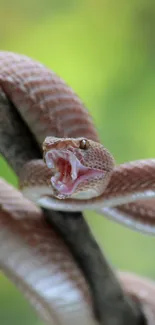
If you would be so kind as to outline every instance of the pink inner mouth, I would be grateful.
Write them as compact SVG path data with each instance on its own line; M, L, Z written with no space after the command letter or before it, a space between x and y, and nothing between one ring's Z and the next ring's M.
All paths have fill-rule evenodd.
M45 160L48 168L53 168L53 170L55 174L51 178L51 183L53 187L53 188L57 190L59 194L58 195L59 198L63 198L67 196L71 196L75 191L78 185L85 180L90 178L100 176L104 177L103 176L104 171L87 167L84 166L76 157L71 151L67 150L61 150L52 149L45 154Z

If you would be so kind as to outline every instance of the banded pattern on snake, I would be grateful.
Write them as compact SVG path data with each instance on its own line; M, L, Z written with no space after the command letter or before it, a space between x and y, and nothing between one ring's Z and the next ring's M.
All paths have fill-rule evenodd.
M112 156L104 146L100 144L96 129L87 110L72 89L65 84L62 79L41 64L26 57L14 54L0 52L0 58L1 72L0 79L0 83L3 90L17 108L19 113L26 122L32 131L41 149L43 145L45 163L41 160L27 162L20 175L21 183L21 188L24 194L32 200L47 208L52 208L57 210L78 211L86 209L95 209L100 213L111 217L127 225L145 232L154 233L153 220L155 211L152 201L145 205L144 200L154 197L155 193L155 159L147 159L143 161L135 161L114 167L114 160ZM2 143L2 152L6 157L5 147ZM86 148L81 147L84 140L86 143ZM133 202L139 199L144 201Z
M16 171L20 179L20 187L26 197L44 208L67 211L81 211L85 209L93 209L98 212L118 220L141 231L154 232L153 221L155 211L150 198L154 197L154 179L155 159L133 162L114 167L114 160L112 156L104 146L100 144L96 129L88 112L76 94L66 85L62 79L41 64L24 56L7 52L0 52L0 81L2 109L0 113L0 121L1 125L0 134L1 152ZM1 206L2 214L1 221L4 226L1 232L1 243L6 237L14 238L10 233L17 232L18 240L6 247L1 248L1 265L5 265L5 271L12 269L11 277L24 278L22 263L18 276L13 271L18 259L7 260L8 266L6 266L6 255L11 256L11 246L17 245L17 253L19 249L21 237L24 233L26 244L31 245L26 233L35 228L31 223L35 218L42 219L40 212L32 205L26 204L26 212L24 208L23 197L1 181L1 186L4 190ZM6 133L10 131L5 129L3 123L5 104L7 98L16 108L20 117L25 120L32 133L34 142L42 153L44 160L33 160L33 153L25 154L24 149L25 143L22 142L24 167L18 159L18 146L16 152L13 145L8 146ZM12 196L11 203L11 213L14 219L21 217L22 213L29 215L34 214L32 221L18 223L18 230L15 221L11 224L10 215L10 201L9 190ZM58 311L60 319L56 322L72 323L73 319L63 319L65 313ZM90 310L86 308L86 324L92 324ZM34 235L33 243L40 239L41 226ZM87 303L87 292L83 301ZM30 292L33 284L29 282ZM55 243L50 243L53 250ZM47 229L47 235L43 234L43 238L49 235ZM33 144L29 143L33 152ZM44 299L48 301L48 293ZM42 256L40 268L43 263ZM19 205L17 205L16 197L17 197ZM31 211L27 211L28 205ZM25 253L30 257L26 249ZM31 291L30 296L34 297ZM20 138L20 148L22 140ZM46 248L48 251L49 243Z

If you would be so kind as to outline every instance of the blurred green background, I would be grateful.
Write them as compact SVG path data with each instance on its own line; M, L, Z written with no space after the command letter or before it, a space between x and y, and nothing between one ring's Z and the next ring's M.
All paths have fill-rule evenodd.
M155 2L151 0L133 0L127 1L117 0L81 0L77 1L59 0L7 0L0 0L0 38L1 50L7 50L22 53L40 61L51 68L70 84L83 100L93 116L102 142L113 154L117 163L149 157L155 157L155 147L154 143L155 133L155 11ZM155 245L153 238L135 232L115 223L108 221L102 216L87 213L87 218L98 241L115 267L125 270L129 270L145 276L155 279L155 266L153 253ZM11 323L23 325L41 324L27 302L11 283L1 274L0 283L0 323L7 325ZM0 175L16 186L16 177L1 157L0 164Z

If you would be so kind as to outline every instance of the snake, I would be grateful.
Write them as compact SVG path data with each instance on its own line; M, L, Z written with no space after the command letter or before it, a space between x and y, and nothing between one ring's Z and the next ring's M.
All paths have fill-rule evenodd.
M19 176L19 187L25 196L38 205L48 209L68 211L82 211L87 209L95 211L134 229L154 235L154 225L153 223L155 211L154 206L155 186L155 159L148 159L133 161L115 166L114 159L111 153L100 143L96 128L88 111L79 98L67 84L53 72L40 63L33 60L25 56L7 52L0 52L0 85L4 92L18 110L18 112L32 131L33 135L42 151L42 159L34 159L25 162ZM7 149L2 142L1 150L5 158Z
M0 203L1 207L0 212L0 268L4 273L18 288L33 307L45 324L52 325L70 325L74 324L97 325L99 324L94 317L92 300L88 285L81 271L78 267L69 250L61 238L52 227L49 228L44 218L42 210L29 200L24 197L22 193L9 184L4 180L0 178ZM128 272L118 271L117 276L126 294L141 302L142 309L146 319L146 322L135 323L142 325L142 324L153 325L155 321L155 305L154 301L155 293L155 282ZM129 324L126 318L123 324ZM114 324L121 324L117 322L114 320ZM112 324L112 318L110 318L110 324Z
M155 159L148 159L131 162L116 166L112 154L101 144L91 116L80 99L64 81L52 71L40 63L23 55L9 52L0 51L0 78L1 100L2 107L0 115L0 150L2 154L17 172L19 179L19 186L20 192L15 191L2 180L0 185L3 193L0 204L1 210L1 224L3 225L1 233L1 243L6 238L12 238L9 245L2 245L1 252L1 264L4 268L6 274L20 284L28 286L26 294L39 311L42 307L41 315L44 315L44 319L51 324L51 317L55 317L55 311L50 309L53 303L60 317L54 321L59 324L64 323L71 324L73 320L69 318L70 312L64 319L64 300L60 304L52 293L52 304L48 299L48 287L45 291L46 311L44 313L44 304L39 297L33 294L33 290L39 292L43 282L33 284L33 276L29 278L27 284L23 284L24 272L28 272L28 268L24 270L23 264L28 258L33 268L33 259L37 251L41 260L41 265L36 261L38 268L44 264L48 265L47 270L42 267L39 271L49 275L49 255L57 246L64 247L50 230L46 228L40 211L38 207L60 211L82 211L86 209L90 209L122 223L134 229L153 234L154 230L153 224L154 210L153 198L155 191L154 179ZM16 112L17 116L25 121L26 126L31 130L33 142L29 143L32 149L28 158L24 151L25 143L18 139L20 147L23 147L23 165L18 160L18 153L13 144L7 144L6 137L7 130L4 121L5 102L7 98ZM85 285L82 275L77 274L75 278L83 281L80 285L76 283L76 287L83 291L83 300L80 291L74 299L85 306L82 316L86 324L95 324L88 306L91 305L88 291L84 292ZM47 238L43 251L35 250L30 253L23 247L23 259L21 260L20 244L23 238L29 246L29 235L36 225L37 230L30 239L36 244L41 240ZM63 270L69 284L74 277L73 273L68 270L78 269L67 261L67 272ZM35 150L34 143L42 153L42 159L33 159ZM60 271L61 252L54 262ZM7 255L11 256L16 245L17 257L6 260ZM55 274L56 287L61 278ZM44 249L51 252L44 257ZM78 308L74 313L74 322L78 312ZM68 251L62 251L64 255L68 257ZM13 271L19 262L19 270ZM27 216L26 221L21 216ZM19 239L13 238L12 233ZM68 302L72 299L68 296ZM65 309L69 308L69 302Z

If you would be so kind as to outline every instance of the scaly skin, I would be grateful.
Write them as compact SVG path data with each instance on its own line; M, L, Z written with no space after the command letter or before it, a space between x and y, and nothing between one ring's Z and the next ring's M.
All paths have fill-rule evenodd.
M91 118L79 99L74 93L60 78L40 64L26 57L11 53L0 52L0 84L1 90L0 94L1 106L0 118L1 126L0 132L1 150L4 156L20 176L25 161L25 173L28 184L29 196L31 185L34 194L36 181L40 189L44 190L43 181L47 191L47 172L50 177L51 170L48 169L43 161L34 161L34 156L40 158L43 141L46 145L47 137L51 136L50 141L55 141L55 137L59 140L59 144L68 145L68 141L78 149L77 156L79 155L78 141L88 140L89 144L88 150L82 152L83 164L91 169L97 168L103 171L102 179L97 180L97 184L88 179L87 188L94 187L97 198L90 197L81 202L76 198L72 199L76 211L81 209L81 204L90 208L94 201L97 208L99 201L103 206L103 195L108 193L108 188L118 196L122 190L117 187L120 183L119 172L117 168L113 172L113 159L109 152L101 145ZM70 313L61 310L61 306L56 304L56 296L52 301L55 281L51 281L57 274L57 267L55 275L55 260L61 275L59 279L69 276L69 286L71 295L74 299L74 294L78 294L76 304L78 310L80 303L80 311L84 324L95 324L96 322L91 313L92 307L92 301L82 281L82 285L76 287L76 281L82 280L82 274L74 278L70 272L75 266L68 264L69 268L63 269L64 263L64 255L68 256L63 244L61 250L61 244L55 240L54 233L49 230L43 220L41 212L28 201L23 198L20 193L16 192L1 181L0 185L1 191L1 205L0 220L1 224L0 235L1 248L0 253L0 265L7 275L22 289L47 323L51 324L53 318L56 323L68 325L70 321L79 324L79 312ZM139 309L137 304L123 295L122 291L109 267L104 261L105 271L110 275L104 284L104 295L99 295L102 287L101 281L94 285L93 277L89 271L89 282L99 304L96 308L100 324L140 324L144 323L143 315ZM18 119L24 118L27 124L18 134L18 124L15 118L11 123L11 128L5 129L7 118L11 120L11 112L5 116L6 103L13 105L18 109ZM73 211L73 207L68 199L59 200L54 192L56 204L62 203ZM12 128L15 124L17 128L15 134L16 146L12 145L9 138ZM30 139L26 137L28 126L35 137ZM34 168L29 180L30 165ZM95 273L95 280L99 279L100 272ZM80 183L79 193L81 193L84 183ZM124 189L131 194L131 191L127 185ZM22 133L26 142L21 144L22 140ZM46 283L49 289L49 282L51 290L47 292ZM104 312L103 305L109 307ZM117 184L113 189L114 179ZM66 289L64 301L66 305ZM26 151L27 145L31 150ZM69 302L74 305L72 298ZM88 242L85 250L87 254ZM94 157L97 149L97 158ZM50 149L46 147L47 154ZM58 283L56 283L56 291L58 288ZM38 183L42 178L42 184ZM125 170L123 177L127 174ZM95 266L92 265L92 272ZM40 270L37 276L36 271ZM57 252L59 257L57 262ZM38 172L39 178L36 178ZM58 213L55 218L58 219ZM37 227L37 233L34 232ZM95 253L99 251L95 249ZM112 177L110 182L111 173Z
M24 198L22 194L4 181L0 179L0 265L1 269L6 275L21 291L30 302L44 322L50 325L64 325L73 324L97 325L93 312L93 304L88 284L69 250L61 237L52 226L46 223L43 212L30 201ZM125 293L123 301L121 298L121 291L115 283L115 279L105 260L105 279L103 273L103 280L106 291L101 294L108 300L104 302L106 309L103 310L104 316L104 322L100 321L99 323L105 325L122 324L153 325L155 321L155 304L154 300L155 290L155 283L148 280L131 274L120 272L117 274ZM136 308L132 313L127 303L127 296L134 296L138 302L135 305ZM139 312L139 303L145 316ZM89 247L84 247L87 257ZM99 271L94 276L97 280ZM98 285L102 287L101 281ZM60 218L58 214L55 218Z
M155 171L155 159L150 159L123 164L114 168L114 161L112 156L104 146L99 143L99 139L91 117L79 98L65 82L54 73L39 63L27 57L7 52L0 52L0 85L6 95L16 107L19 113L32 131L41 151L43 146L44 154L56 151L60 155L62 151L71 152L83 166L89 169L88 177L79 181L78 186L72 187L69 195L61 191L61 186L55 186L56 182L51 183L51 178L55 169L49 169L42 160L37 162L31 160L27 161L24 168L20 171L21 187L25 196L42 206L50 209L70 211L81 211L85 209L92 209L137 230L154 234L154 227L155 213L152 201L150 201L151 208L148 210L148 203L145 204L144 199L149 199L155 197L155 183L154 179ZM89 145L86 150L79 148L79 144L82 139L87 140ZM4 157L7 155L5 147L2 143ZM69 181L71 184L71 177L69 171ZM65 165L64 168L61 173L65 172ZM48 198L44 197L48 194Z

